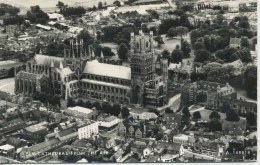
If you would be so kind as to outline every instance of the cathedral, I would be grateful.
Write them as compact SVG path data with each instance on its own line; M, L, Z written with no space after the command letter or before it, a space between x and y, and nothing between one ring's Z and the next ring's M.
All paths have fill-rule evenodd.
M104 63L104 57L102 53L100 57L96 57L94 52L90 47L86 49L83 45L83 40L70 41L70 47L64 49L64 57L56 57L45 55L41 53L35 55L35 57L27 62L26 69L19 72L15 78L15 90L16 94L22 94L25 96L31 96L36 92L43 92L58 95L64 100L71 98L88 98L122 104L128 104L132 103L153 108L161 107L166 103L168 72L168 63L167 59L157 59L154 50L153 35L152 31L149 35L145 35L141 30L138 35L131 33L130 47L131 46L129 59L130 67L108 64ZM156 73L155 64L160 65L159 69Z

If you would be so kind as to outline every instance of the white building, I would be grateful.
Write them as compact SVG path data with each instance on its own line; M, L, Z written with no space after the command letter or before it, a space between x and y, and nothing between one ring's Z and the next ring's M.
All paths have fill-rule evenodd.
M158 117L155 113L151 112L130 112L130 114L133 118L133 119L137 120L135 119L140 120L146 120L155 119L155 121Z
M110 116L108 117L102 117L98 119L99 125L99 129L104 130L110 131L111 130L115 129L118 124L120 121L121 120L114 116Z
M49 19L52 21L63 21L64 19L63 15L56 13L48 13Z
M97 135L99 132L98 125L99 127L99 122L89 121L86 125L78 129L78 135L79 139L86 139L92 137L94 136L92 135Z
M178 135L173 137L173 142L176 143L184 145L187 145L185 146L189 145L193 146L195 142L195 139L193 134L189 135L181 134Z
M64 111L65 114L76 117L81 118L93 118L97 115L97 111L96 111L86 108L78 106L74 106L76 107L68 107L68 109Z

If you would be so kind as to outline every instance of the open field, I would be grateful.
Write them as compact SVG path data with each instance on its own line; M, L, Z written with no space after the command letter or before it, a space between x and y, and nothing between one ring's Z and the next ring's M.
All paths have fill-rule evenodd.
M15 86L14 78L7 78L5 79L0 79L0 91L6 92L12 94L14 94L14 87L15 89L14 84Z

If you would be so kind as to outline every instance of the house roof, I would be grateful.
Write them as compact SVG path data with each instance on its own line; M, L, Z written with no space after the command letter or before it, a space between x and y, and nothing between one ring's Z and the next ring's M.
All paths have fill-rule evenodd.
M20 144L23 143L27 144L26 143L26 142L20 139L12 137L8 138L8 140L6 142L6 143L16 147Z
M7 151L15 148L14 147L14 146L7 144L0 146L0 150L4 150Z
M101 63L100 64L97 60L93 60L88 62L87 63L84 69L84 73L92 74L95 75L99 75L109 77L117 78L121 79L125 79L130 80L131 78L131 69L128 67L116 65Z
M1 125L0 130L0 134L3 133L12 132L10 131L18 130L26 126L26 124L22 119L18 118L19 119L15 119L1 124L0 127Z
M233 45L231 44L236 45L240 45L241 42L241 38L230 38L230 44Z
M17 75L16 77L25 78L33 80L40 79L44 77L42 74L32 73L27 72L23 71L20 71Z
M58 133L60 137L66 136L70 134L75 133L75 128L68 128L70 129L63 130L59 132Z
M123 162L127 163L139 163L140 161L136 159L131 157L131 158L126 160L126 161Z
M75 111L86 114L92 113L94 111L92 110L91 109L78 106L74 106L76 107L69 107L68 110Z

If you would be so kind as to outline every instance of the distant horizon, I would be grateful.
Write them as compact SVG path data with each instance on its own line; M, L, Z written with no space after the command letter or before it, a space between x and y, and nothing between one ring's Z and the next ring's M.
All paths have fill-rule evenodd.
M21 11L20 14L26 14L27 10L29 10L30 6L34 6L38 5L46 12L54 12L56 8L57 10L56 4L60 1L70 6L80 6L78 5L85 7L93 7L94 5L97 6L99 2L105 3L104 2L108 3L106 4L111 4L116 0L0 0L0 3L3 3L15 6L19 8L20 8Z

